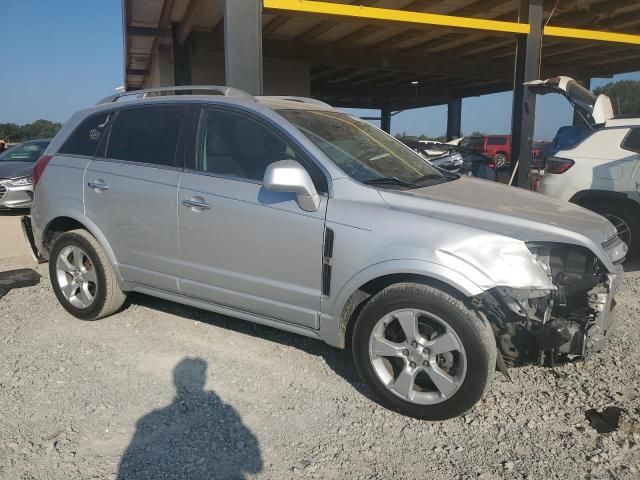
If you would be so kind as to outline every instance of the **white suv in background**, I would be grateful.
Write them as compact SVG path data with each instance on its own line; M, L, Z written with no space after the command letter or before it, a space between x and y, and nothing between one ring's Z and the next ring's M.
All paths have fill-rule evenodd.
M580 205L604 216L616 226L619 237L629 246L629 256L640 253L640 118L614 118L613 110L610 99L605 95L595 95L574 80L567 77L559 77L548 80L529 82L529 87L537 94L562 93L583 117L591 130L586 135L576 132L577 136L585 137L574 145L561 147L548 158L539 191L544 194Z

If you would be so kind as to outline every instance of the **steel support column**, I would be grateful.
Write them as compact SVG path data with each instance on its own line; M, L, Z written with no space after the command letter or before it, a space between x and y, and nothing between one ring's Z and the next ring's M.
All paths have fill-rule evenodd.
M573 120L573 126L583 126L590 127L585 122L581 115L574 109ZM591 81L590 77L585 79L580 79L579 82L586 88L590 90L591 88Z
M540 74L540 61L543 20L543 0L521 0L520 7L520 22L530 23L530 33L526 35L518 35L517 41L512 118L512 141L511 164L513 170L518 164L517 185L523 188L529 188L529 176L535 121L536 97L522 84L527 81L538 79Z
M461 137L462 108L462 99L458 98L453 100L448 103L447 120L447 134L446 132L447 142Z
M381 129L387 133L391 134L391 109L389 105L384 105L381 109Z
M225 74L227 86L238 88L246 91L254 95L263 95L262 26L262 2L255 0L224 0L224 26L225 48Z
M173 66L174 86L191 85L191 58L190 60L191 43L189 39L181 46L178 40L178 26L174 25L172 28L172 34L173 40L172 44L173 58Z

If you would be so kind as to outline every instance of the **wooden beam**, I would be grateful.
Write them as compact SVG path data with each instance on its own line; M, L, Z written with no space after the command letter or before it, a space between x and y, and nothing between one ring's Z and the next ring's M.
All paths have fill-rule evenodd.
M267 36L275 32L279 28L287 22L291 17L284 15L277 15L266 25L263 28L263 35Z
M164 0L158 26L161 28L166 28L170 26L171 20L171 15L175 4L175 0Z
M145 76L149 74L150 72L148 68L141 69L139 68L127 68L126 71L127 75L140 76Z
M139 26L127 26L127 34L133 36L158 37L171 37L172 33L170 29L166 28L145 27Z
M179 25L177 33L177 41L180 46L184 45L193 28L196 19L204 0L190 0L182 20Z
M355 44L360 40L377 32L381 31L384 27L380 25L367 25L342 37L333 43L351 44Z
M313 40L317 37L328 31L338 25L338 22L327 20L323 20L297 37L295 41L309 41Z
M394 50L372 49L365 47L328 46L323 44L299 44L294 46L290 42L266 39L263 44L265 57L287 59L331 66L350 68L380 69L440 75L492 79L506 79L512 77L510 66L504 63L494 63L470 59L460 62L458 58L449 56L415 55L407 55Z

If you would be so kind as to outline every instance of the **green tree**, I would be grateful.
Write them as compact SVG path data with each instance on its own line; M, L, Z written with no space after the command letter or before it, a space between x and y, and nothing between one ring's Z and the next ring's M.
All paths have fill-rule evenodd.
M5 139L12 143L16 143L38 138L52 138L61 129L62 125L61 123L53 122L41 119L28 124L22 125L18 125L14 123L0 123L0 139Z
M604 94L610 97L615 111L619 115L640 115L640 81L623 80L623 81L613 82L598 88L593 91L597 94Z

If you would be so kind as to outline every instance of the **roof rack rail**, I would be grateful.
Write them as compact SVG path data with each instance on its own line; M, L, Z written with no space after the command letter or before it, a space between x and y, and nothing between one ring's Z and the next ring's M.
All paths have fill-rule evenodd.
M122 92L106 97L99 101L96 105L111 103L118 101L120 98L130 96L140 96L143 98L147 98L149 94L170 92L193 91L215 92L220 95L227 97L249 100L255 101L255 97L248 93L242 90L226 86L204 85L184 85L182 86L173 86L152 88Z
M315 99L306 97L294 96L267 96L267 98L273 98L292 101L296 102L316 105L325 107L334 110L333 106L320 100Z

